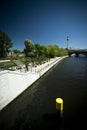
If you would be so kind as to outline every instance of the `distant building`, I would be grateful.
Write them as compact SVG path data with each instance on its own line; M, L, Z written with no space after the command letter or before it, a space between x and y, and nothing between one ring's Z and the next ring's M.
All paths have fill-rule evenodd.
M15 57L19 56L20 57L24 56L24 53L15 53L12 51L11 51L6 55L9 57Z

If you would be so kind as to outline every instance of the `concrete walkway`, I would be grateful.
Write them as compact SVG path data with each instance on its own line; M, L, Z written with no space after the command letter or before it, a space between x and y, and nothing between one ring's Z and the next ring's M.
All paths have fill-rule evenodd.
M11 102L25 90L30 86L37 80L53 66L60 61L65 58L66 58L66 56L64 57L58 57L50 60L50 61L36 67L33 67L32 70L31 70L27 72L25 70L7 71L9 70L1 71L0 74L0 110L1 110L5 107Z

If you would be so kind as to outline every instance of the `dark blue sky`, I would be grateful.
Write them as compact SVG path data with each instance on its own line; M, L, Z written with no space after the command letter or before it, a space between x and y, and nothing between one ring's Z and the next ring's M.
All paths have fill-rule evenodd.
M14 44L13 45L13 49L24 49L24 40L27 39L31 39L33 43L37 43L45 45L52 44L56 44L60 47L66 48L67 39L66 41L67 36L69 36L69 47L78 48L86 48L87 50L87 1L86 3L87 0L0 0L0 29L6 32L11 38Z

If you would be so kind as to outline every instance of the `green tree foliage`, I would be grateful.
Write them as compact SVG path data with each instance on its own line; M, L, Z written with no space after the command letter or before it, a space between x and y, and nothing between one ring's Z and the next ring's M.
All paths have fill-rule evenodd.
M13 52L17 54L20 53L21 53L21 51L17 49L14 49Z
M40 44L36 43L34 45L35 49L34 47L35 51L34 49L35 55L37 58L38 58L40 54Z
M59 52L60 56L68 55L68 51L66 49L60 48L60 50L59 51L61 52Z
M59 47L56 45L48 45L47 47L46 45L47 51L47 57L49 58L53 58L57 56L59 56Z
M66 50L62 48L58 48L60 47L56 45L50 45L44 46L46 45L41 45L38 43L33 44L31 40L26 40L25 43L25 47L27 48L23 49L26 51L24 51L26 55L26 56L31 57L32 57L36 58L34 57L39 58L54 58L55 57L67 55L67 50Z
M31 40L26 39L24 42L25 48L24 50L26 57L32 56L34 54L32 52L34 48L34 46Z
M46 56L46 51L47 51L46 47L37 43L33 45L35 46L34 47L35 51L34 49L35 55L37 58L39 57L43 57Z
M0 57L6 57L8 53L10 50L10 49L12 46L13 45L10 38L5 32L1 31L0 32Z

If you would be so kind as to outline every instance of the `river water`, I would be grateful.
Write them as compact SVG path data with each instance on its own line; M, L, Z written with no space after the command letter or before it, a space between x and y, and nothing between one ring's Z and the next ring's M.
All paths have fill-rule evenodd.
M57 63L54 67L29 88L11 103L5 108L0 112L0 126L1 130L21 130L46 129L69 130L76 130L83 129L81 130L87 129L86 119L87 115L87 58L85 57L80 57L76 58L70 57L71 58L66 58L59 63ZM56 106L56 98L58 98L59 97L63 98L64 106L62 117L57 113Z

